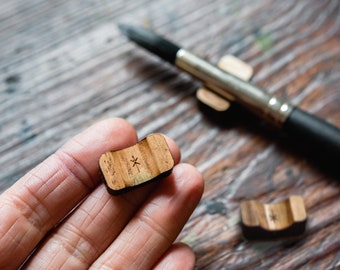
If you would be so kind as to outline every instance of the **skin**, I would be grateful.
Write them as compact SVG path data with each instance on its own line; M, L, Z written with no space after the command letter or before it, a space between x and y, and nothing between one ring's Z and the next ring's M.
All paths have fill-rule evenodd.
M32 269L194 269L195 257L193 251L186 245L174 242L200 200L203 190L203 178L193 166L180 163L180 152L175 142L166 137L166 139L176 164L171 175L166 178L118 196L110 195L100 180L98 169L98 160L101 154L107 151L121 149L137 143L136 130L124 120L115 118L102 121L87 129L70 140L56 152L20 179L0 196L0 269L16 269L25 262L25 268Z

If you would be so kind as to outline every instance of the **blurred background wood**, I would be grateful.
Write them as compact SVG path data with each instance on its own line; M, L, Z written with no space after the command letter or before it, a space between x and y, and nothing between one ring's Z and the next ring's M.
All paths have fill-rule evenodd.
M239 112L223 115L223 124L201 111L195 99L197 82L129 42L119 32L115 24L121 22L150 27L167 37L215 63L224 55L233 54L253 66L255 72L252 82L333 123L340 127L340 2L336 0L275 1L271 0L204 0L200 1L140 0L136 1L12 0L0 2L0 190L4 190L34 166L56 150L69 138L98 120L110 117L124 117L135 126L141 139L152 132L162 132L175 139L181 148L183 161L193 164L203 173L206 182L204 197L179 238L192 246L197 256L197 269L333 269L340 266L340 225L339 178L303 155L291 144L259 120ZM247 242L241 235L239 210L240 202L246 199L255 199L267 204L278 201L294 194L303 196L309 218L305 235L299 241Z

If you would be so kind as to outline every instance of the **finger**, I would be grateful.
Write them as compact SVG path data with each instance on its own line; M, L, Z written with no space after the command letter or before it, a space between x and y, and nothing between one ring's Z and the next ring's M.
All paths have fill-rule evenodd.
M34 269L59 269L63 267L81 269L87 269L114 240L124 228L136 211L151 192L156 187L157 182L142 187L120 196L111 196L107 191L104 185L98 186L71 215L58 228L42 245L26 265ZM166 138L168 145L176 163L179 161L179 150L176 144L170 139ZM52 259L50 254L53 254Z
M186 270L190 270L194 269L195 265L195 256L191 248L186 245L182 243L176 243L171 246L168 250L161 258L154 267L153 269L156 270L179 270L177 269Z
M98 158L104 151L126 147L137 142L136 133L133 127L123 120L119 119L110 119L99 123L95 125L76 136L68 142L59 150L30 172L21 179L0 197L0 214L3 218L0 224L0 268L5 265L15 267L23 261L46 233L54 226L92 190L96 187L99 181L98 172ZM11 259L15 256L15 260Z
M164 137L171 152L172 156L174 160L174 164L178 164L180 162L181 156L180 151L175 141L170 138L167 136L163 134Z
M116 269L123 265L128 269L148 269L152 267L166 251L171 245L176 238L198 203L201 197L203 190L203 182L202 177L193 166L185 164L178 164L174 169L172 174L161 182L156 191L152 194L148 198L143 205L112 244L106 250L93 265L93 269Z

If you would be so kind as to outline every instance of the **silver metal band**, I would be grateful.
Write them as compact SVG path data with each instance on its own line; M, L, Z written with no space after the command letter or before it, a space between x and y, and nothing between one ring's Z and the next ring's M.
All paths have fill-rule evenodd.
M175 63L177 67L187 72L201 81L213 91L231 101L235 101L243 105L262 117L270 121L278 126L282 126L291 112L293 108L289 103L282 101L263 90L226 72L189 52L184 49L180 49L177 53L177 57Z

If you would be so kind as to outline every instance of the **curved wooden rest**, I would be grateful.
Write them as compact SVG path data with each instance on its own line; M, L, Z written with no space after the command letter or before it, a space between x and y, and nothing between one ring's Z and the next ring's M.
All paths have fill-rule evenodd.
M242 227L244 236L249 239L267 239L281 237L297 236L303 233L305 229L305 225L307 218L307 216L304 205L303 200L300 196L291 196L286 200L278 203L270 204L263 204L254 200L245 201L241 203L241 211Z
M174 165L174 161L165 139L161 134L151 134L133 146L120 150L107 152L102 155L99 160L99 166L105 184L108 190L111 194L116 195L128 191L133 188L144 184L153 180L155 180L170 174Z

